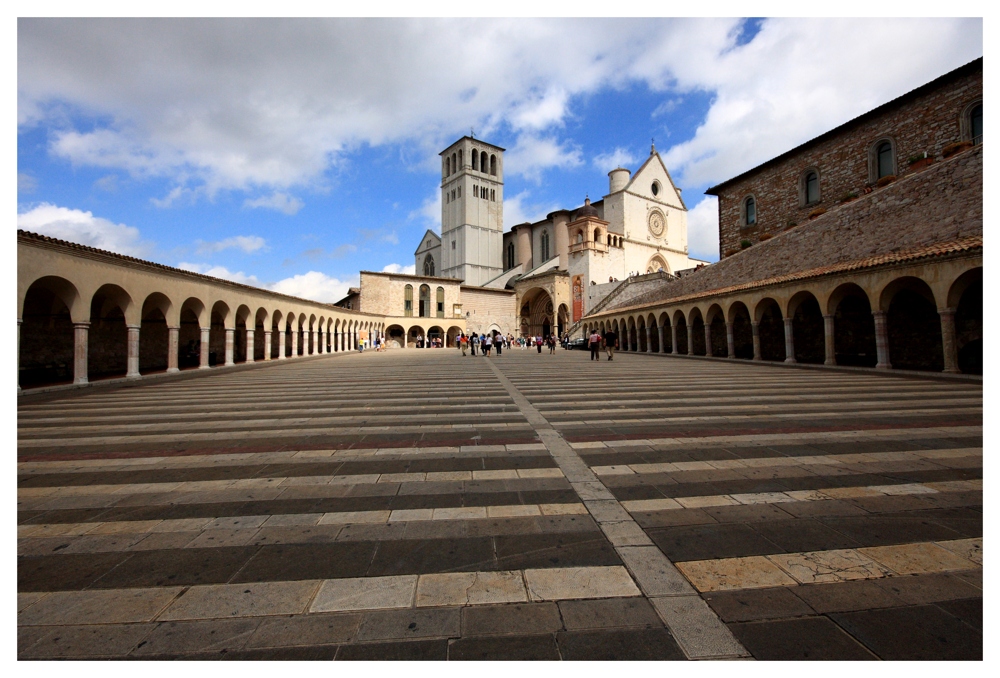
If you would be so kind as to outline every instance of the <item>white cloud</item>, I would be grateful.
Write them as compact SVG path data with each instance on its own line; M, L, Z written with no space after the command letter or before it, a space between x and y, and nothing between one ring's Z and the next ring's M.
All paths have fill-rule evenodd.
M238 283L259 287L265 287L255 275L248 275L241 271L237 272L233 272L222 266L218 266L209 264L184 262L180 262L176 267L180 269L197 273Z
M613 151L595 156L593 159L593 165L599 170L609 172L618 167L623 167L627 168L637 162L637 158L627 149L620 147L616 147Z
M751 43L715 54L704 63L678 62L675 72L679 89L711 91L714 98L706 117L693 138L675 146L663 155L665 163L685 184L697 186L724 181L983 54L981 20L909 19L768 19ZM906 58L887 58L885 55L906 53Z
M141 240L139 229L123 224L116 224L109 220L94 216L91 212L61 207L47 203L41 203L17 215L17 227L24 230L125 255L139 257L148 257L154 248L153 244Z
M268 286L272 291L325 303L333 303L346 296L350 287L359 285L358 277L348 280L340 280L315 271L309 272L281 280Z
M553 137L539 137L532 134L522 134L513 148L508 151L504 159L504 170L507 175L518 175L537 183L541 181L541 174L544 170L552 168L570 168L582 165L581 150L570 147L566 142L561 142Z
M38 183L36 178L30 174L18 172L17 177L17 192L20 194L29 194L35 192L37 189Z
M244 206L250 208L266 208L278 210L288 215L295 215L303 206L303 202L297 198L290 196L286 193L280 192L276 192L271 195L251 200L245 200Z
M688 238L688 249L691 257L713 261L717 261L719 256L718 206L716 197L706 196L694 208L689 210L687 214Z
M266 243L265 239L258 236L236 236L213 242L208 242L200 240L196 240L196 253L202 256L220 252L229 249L238 249L245 253L249 254L261 250L265 247Z
M408 220L416 220L440 235L441 217L442 213L441 204L441 190L435 189L432 195L424 200L419 208L408 213Z
M515 195L504 199L504 229L507 230L516 225L527 222L533 223L542 219L549 213L558 209L557 205L552 204L530 203L530 191L523 191Z
M404 274L411 275L415 274L415 265L413 264L405 266L395 263L393 263L386 266L381 271L396 274Z

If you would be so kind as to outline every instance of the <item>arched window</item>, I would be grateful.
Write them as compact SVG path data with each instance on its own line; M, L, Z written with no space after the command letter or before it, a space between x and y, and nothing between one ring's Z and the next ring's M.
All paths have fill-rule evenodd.
M755 198L753 196L749 196L744 200L743 207L743 226L752 226L756 224L757 220L757 211Z
M969 130L971 139L975 145L982 143L983 131L983 107L981 102L972 107L969 113Z
M547 230L542 232L540 240L541 258L541 262L546 262L550 258L549 251L550 253L549 244L549 235Z
M582 231L577 231L576 234L575 238L575 242L576 244L580 244L584 242Z
M479 157L477 152L473 150L471 154L472 166L472 170L477 171L479 167L478 158Z
M490 159L490 175L497 175L496 162L496 156L491 154Z
M458 170L457 169L457 155L456 153L452 153L451 160L453 173Z
M419 291L419 317L430 317L430 287L425 284L420 286Z
M601 238L601 233L600 229L595 229L594 234L594 241L595 243L599 243Z
M434 260L431 254L426 254L423 264L423 274L426 276L435 276L435 265Z
M888 141L884 141L877 146L876 151L876 179L895 174L892 144Z
M488 163L488 158L487 154L484 150L480 155L480 171L486 174Z
M463 151L459 149L458 154L458 164L455 169L457 171L463 167Z
M404 287L404 317L412 317L413 311L413 286L408 284Z
M436 292L436 315L439 319L444 317L445 301L445 293L443 287L437 287Z
M451 172L451 163L450 158L446 158L445 163L446 167L445 168L445 177L450 176Z
M514 245L511 241L507 246L506 251L506 259L507 265L505 270L508 270L514 267L515 263L515 252Z
M818 172L813 170L808 170L803 174L801 191L802 201L802 205L810 205L820 201L820 189Z

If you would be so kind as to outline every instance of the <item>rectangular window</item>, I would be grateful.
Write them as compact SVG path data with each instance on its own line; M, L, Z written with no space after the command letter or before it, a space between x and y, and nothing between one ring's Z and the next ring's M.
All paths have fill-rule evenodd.
M456 248L456 241L452 240L454 241L451 241L451 249L455 250Z
M461 187L458 187L457 192L457 197L461 198Z
M473 189L474 193L473 192L473 197L478 198L479 196L479 189L478 185L474 185Z
M443 318L444 316L444 302L437 302L437 317Z

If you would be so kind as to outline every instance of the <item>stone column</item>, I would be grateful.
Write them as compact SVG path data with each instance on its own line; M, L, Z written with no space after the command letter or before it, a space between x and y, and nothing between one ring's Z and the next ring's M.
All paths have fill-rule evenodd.
M686 327L687 331L687 355L694 355L693 348L693 324L688 323Z
M79 323L73 323L74 327L74 384L84 384L88 383L88 339L90 322L83 322Z
M278 360L286 360L286 331L279 331L279 353Z
M209 354L210 328L201 328L200 359L199 369L207 369L210 367L209 362Z
M19 318L17 321L17 383L17 390L20 394L21 388L19 382L19 373L20 341L20 328L23 321Z
M235 328L225 328L225 365L228 366L234 365L234 350Z
M707 321L704 325L704 329L706 352L706 356L711 357L713 356L713 353L711 337L711 325Z
M796 363L794 348L793 323L793 318L784 318L785 347L786 354L785 363Z
M179 362L178 358L179 348L179 333L180 327L168 327L168 360L167 373L174 373L179 372Z
M873 311L875 326L876 344L878 361L876 367L878 369L891 369L887 328L887 315L885 311Z
M272 360L271 354L272 352L272 331L266 330L264 332L264 360L268 361Z
M660 353L666 353L664 341L664 327L660 324L657 328L658 334L658 344Z
M671 340L672 338L670 354L678 354L677 343L677 324L671 324Z
M836 365L835 342L835 316L831 314L823 316L824 322L825 365Z
M559 267L563 270L568 270L569 266L569 236L568 231L569 213L560 211L552 216L555 249L553 254L560 258Z
M758 361L762 360L759 331L759 322L752 322L752 331L753 353L753 359Z
M726 328L728 357L731 359L735 359L734 325L730 322L726 322Z
M313 335L312 354L317 355L321 353L319 345L320 333L318 329L313 331Z
M141 326L131 325L127 325L127 368L126 379L136 379L140 378L139 367L139 342Z
M246 329L246 363L254 363L255 359L254 355L255 349L255 329Z
M944 361L944 367L943 372L948 373L959 373L956 334L955 317L956 309L952 308L946 308L944 309L939 309L939 314L941 323L942 339L942 345Z
M317 348L317 353L321 355L325 353L325 347L324 334L321 328L320 330L317 331L317 337L318 341Z
M646 326L647 340L647 353L653 353L652 347L653 327L651 326Z
M531 226L526 224L521 227L515 227L516 237L516 248L518 260L522 267L522 273L526 273L533 268L531 241Z

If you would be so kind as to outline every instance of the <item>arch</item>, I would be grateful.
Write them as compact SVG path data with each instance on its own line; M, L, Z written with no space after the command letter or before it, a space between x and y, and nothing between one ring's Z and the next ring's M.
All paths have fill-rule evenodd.
M541 231L540 240L540 261L543 263L550 259L550 242L549 233L547 229Z
M74 319L72 310L81 306L79 293L74 285L65 279L54 276L45 276L33 282L19 301L18 316L20 321L18 356L18 385L25 388L72 382L74 377L74 322L85 322L89 318Z
M413 325L408 330L406 334L406 346L408 347L425 348L426 333L424 329L421 325Z
M983 129L983 103L981 98L968 104L962 112L960 121L961 137L964 140L971 141L977 145L982 143Z
M879 296L880 310L885 310L889 361L894 368L905 369L939 371L943 369L943 358L941 324L933 291L924 280L913 276L905 276L892 281L884 288Z
M869 156L870 183L874 183L883 177L897 174L897 146L893 138L886 136L875 141L870 147Z
M265 332L271 332L270 316L266 308L260 306L254 314L254 319L253 323L254 335L253 353L254 361L259 361L267 359L272 356L266 354L266 337Z
M412 317L413 313L413 287L411 284L407 284L404 288L404 304L403 313L404 317Z
M429 253L425 255L423 266L423 275L431 277L435 276L435 264L433 256Z
M233 352L233 359L234 363L246 362L248 353L251 348L247 343L247 330L254 328L248 324L251 312L250 309L246 304L242 304L237 307L234 315Z
M547 291L538 287L525 291L520 300L521 316L518 323L523 336L544 336L547 327L549 332L551 332L555 310L553 306L552 298Z
M419 288L418 307L418 313L419 317L430 317L430 286L426 284L422 284Z
M669 273L670 271L669 267L664 257L657 253L650 258L647 264L646 273L654 273L662 270Z
M490 175L495 176L497 175L497 158L495 154L490 155Z
M648 349L648 336L646 330L646 324L645 319L641 314L635 322L636 341L637 351L645 353Z
M741 359L752 359L754 354L751 318L747 305L742 301L735 301L730 306L727 313L727 318L732 327L734 350L735 357Z
M473 150L470 155L471 159L471 168L474 172L479 170L479 155L477 151Z
M558 306L556 317L557 335L561 339L570 323L569 307L563 303Z
M457 338L462 332L461 328L453 325L448 328L446 335L446 347L452 347L452 348L457 346Z
M779 305L773 298L765 297L758 302L754 309L754 317L758 325L758 331L761 359L771 361L782 361L786 360L783 316Z
M505 270L512 269L515 265L515 248L513 242L508 242L506 249L506 262Z
M596 244L601 242L601 237L602 233L600 228L598 227L594 229L593 240Z
M834 289L827 301L827 314L833 316L834 328L834 356L837 365L869 367L875 367L877 363L877 354L874 319L868 293L856 283L843 283Z
M648 332L647 344L649 352L656 353L661 352L660 341L660 329L657 325L656 316L650 312L646 319L646 325Z
M705 321L710 323L714 320L716 316L720 316L724 317L723 311L721 307L718 303L713 303L705 314Z
M457 153L453 152L451 156L452 170L453 174L458 171L457 158Z
M169 336L169 322L171 318L173 305L167 296L159 292L153 292L147 296L142 305L139 339L139 363L138 367L140 374L145 374L167 370L168 366Z
M742 227L749 227L753 226L757 223L758 213L758 204L756 198L752 193L743 198L741 202L740 223Z
M694 355L709 355L705 344L704 315L699 307L694 307L689 311L687 321L690 329L691 343L689 354Z
M804 207L821 202L821 189L820 174L818 168L814 167L809 167L801 173L799 181L799 201L800 207Z
M459 148L457 156L458 162L456 169L456 171L462 169L464 165L463 156L463 150Z
M480 154L480 170L483 174L487 173L488 163L488 154L483 150Z
M979 267L965 272L952 284L948 294L949 308L954 308L955 350L957 354L958 369L963 373L972 374L983 374L983 269Z
M812 292L802 289L791 297L787 305L786 318L792 319L792 334L795 360L802 363L823 364L825 357L825 329L821 309L818 301Z
M427 340L430 347L439 347L443 348L445 345L445 331L439 325L432 325L427 332Z
M232 316L229 306L223 301L219 300L213 304L210 315L209 334L209 355L208 362L209 366L224 363L226 358L226 331L232 321Z
M140 325L140 318L134 318L134 305L132 299L124 289L115 284L104 284L91 297L91 308L90 327L88 337L88 380L124 376L128 370L128 325Z

